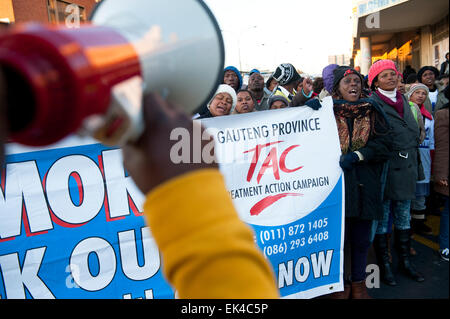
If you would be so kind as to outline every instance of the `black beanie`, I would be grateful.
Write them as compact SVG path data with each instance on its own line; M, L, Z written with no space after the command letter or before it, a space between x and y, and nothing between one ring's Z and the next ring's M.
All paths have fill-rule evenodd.
M300 80L300 76L293 65L289 63L287 63L279 65L273 74L273 78L281 85L287 85L295 81L296 81Z
M424 83L422 81L422 77L425 72L429 70L433 72L435 74L435 78L437 79L439 75L439 73L438 69L432 66L424 66L418 71L417 75L417 79L420 83Z
M340 81L346 76L350 74L355 74L359 76L361 80L361 83L363 83L363 79L360 73L348 66L338 66L333 72L333 92L337 92L337 90L339 86Z

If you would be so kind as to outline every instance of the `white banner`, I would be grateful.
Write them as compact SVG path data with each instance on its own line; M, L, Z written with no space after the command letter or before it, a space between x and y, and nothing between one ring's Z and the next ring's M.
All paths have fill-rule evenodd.
M309 298L342 290L343 256L344 200L343 174L339 164L341 152L333 110L332 99L328 98L322 103L323 107L318 112L306 107L274 110L206 119L201 120L216 141L216 154L229 191L241 219L254 228L257 242L272 265L277 276L278 286L283 297L296 298Z

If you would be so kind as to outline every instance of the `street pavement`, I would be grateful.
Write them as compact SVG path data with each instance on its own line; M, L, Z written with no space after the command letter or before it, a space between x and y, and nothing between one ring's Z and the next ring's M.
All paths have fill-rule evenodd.
M368 290L371 297L378 299L449 299L449 263L441 259L437 253L438 249L439 216L429 216L426 224L432 228L433 234L428 236L414 235L411 245L416 250L417 255L411 258L417 270L421 272L425 277L425 281L420 283L413 281L401 273L398 269L397 256L394 248L392 246L392 252L394 271L398 285L394 287L389 286L383 283L380 284L379 288L373 288ZM372 248L368 257L368 264L377 263Z

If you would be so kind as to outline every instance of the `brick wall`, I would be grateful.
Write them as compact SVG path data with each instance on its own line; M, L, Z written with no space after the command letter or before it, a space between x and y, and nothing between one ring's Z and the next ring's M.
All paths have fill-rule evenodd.
M15 22L27 22L31 21L44 22L49 22L48 15L47 4L48 0L12 0L15 18ZM82 6L86 9L87 17L89 17L91 12L96 4L96 0L64 0L65 2L72 3Z

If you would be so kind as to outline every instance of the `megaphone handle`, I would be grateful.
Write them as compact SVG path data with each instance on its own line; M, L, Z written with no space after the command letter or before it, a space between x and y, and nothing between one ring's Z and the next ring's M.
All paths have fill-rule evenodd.
M145 127L143 119L142 107L143 91L143 82L141 76L136 76L114 86L111 91L111 101L106 113L100 116L95 115L86 119L83 125L83 134L90 135L105 145L112 146L122 146L128 142L136 141L142 134Z

